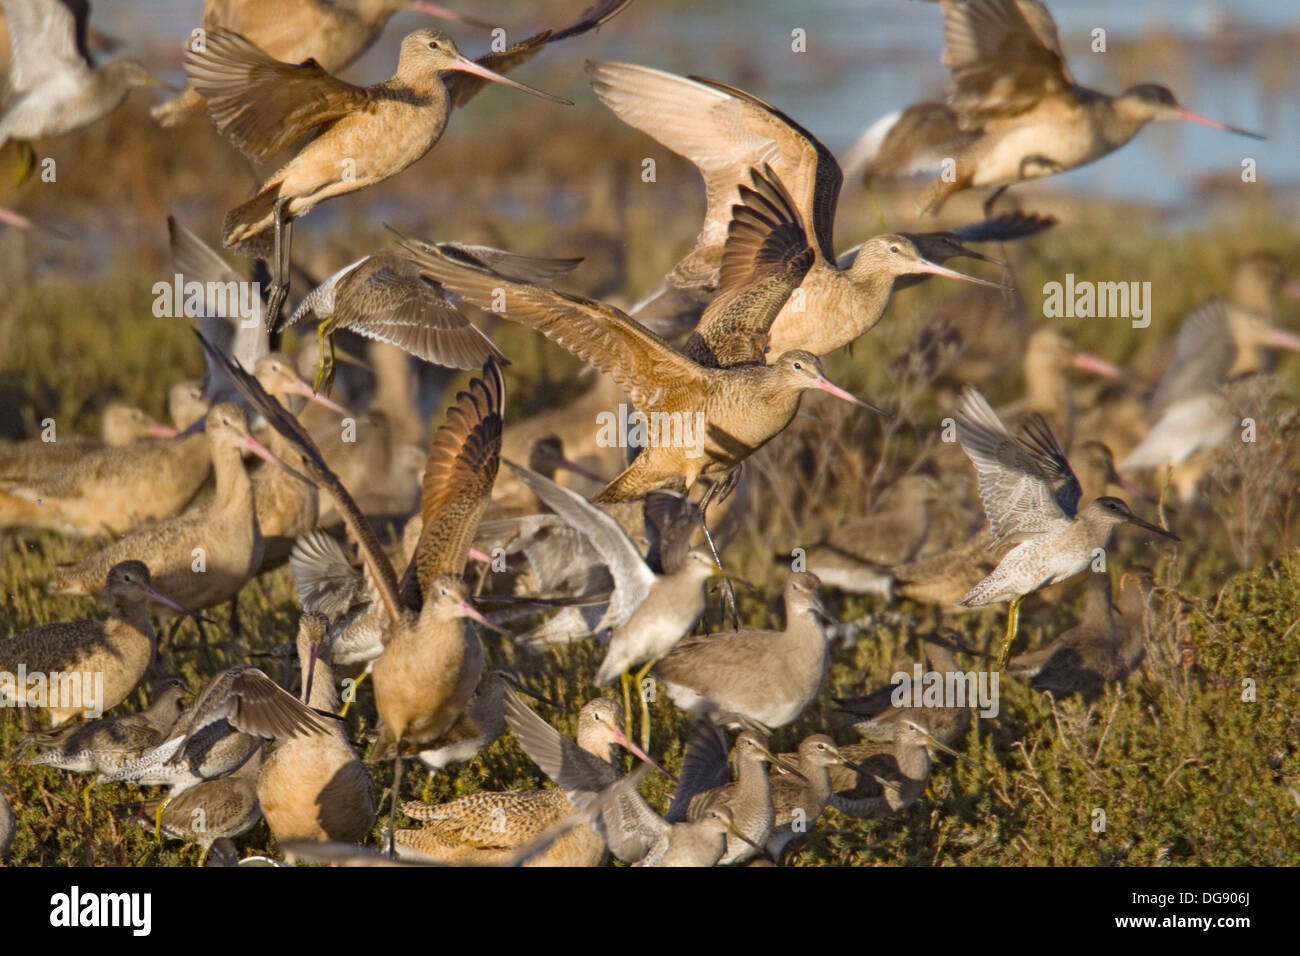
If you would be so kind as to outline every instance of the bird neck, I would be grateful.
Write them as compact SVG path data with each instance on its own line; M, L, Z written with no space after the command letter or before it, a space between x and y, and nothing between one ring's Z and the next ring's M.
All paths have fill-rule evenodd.
M215 476L214 508L219 511L251 506L251 486L239 448L232 447L220 448L214 456L213 465Z
M1089 103L1090 110L1093 114L1093 126L1106 146L1113 150L1124 145L1134 138L1141 129L1154 118L1148 108L1125 97L1106 97L1100 95Z

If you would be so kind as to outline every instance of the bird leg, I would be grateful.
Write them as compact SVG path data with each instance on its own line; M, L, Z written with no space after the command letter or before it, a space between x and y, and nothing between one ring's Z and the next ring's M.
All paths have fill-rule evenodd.
M202 847L202 849L196 866L202 868L205 864L205 862L211 851L211 845Z
M344 701L338 715L341 718L346 717L349 708L356 698L356 692L360 685L371 672L371 664L367 664L366 668L362 672L360 676L352 683L351 690L351 697Z
M1002 670L1008 658L1011 646L1016 636L1018 629L1018 618L1021 605L1024 599L1024 595L1019 595L1010 602L1005 636L1001 645L997 662L997 670Z
M1004 185L995 189L984 202L982 207L985 219L991 218L992 208L999 198L1004 194L1008 187Z
M289 290L289 270L288 266L292 232L292 219L287 217L286 210L287 198L280 198L273 207L273 228L275 264L272 289L268 301L266 322L268 330L274 329L278 322L279 315Z
M401 743L400 738L395 742L396 751L392 800L389 823L388 848L388 854L391 859L396 859L395 840L395 822L403 770L403 760L401 752Z
M703 496L700 503L701 524L719 572L724 570L716 544L707 520L707 508L716 495L721 503L734 489L739 477L739 466L726 473L721 481L713 482ZM724 605L724 619L729 611L734 631L739 629L739 623L734 590L729 579L722 577L720 587Z
M91 812L90 795L92 790L96 784L96 780L92 778L90 782L84 787L82 793L85 815L88 821L91 817Z
M158 844L162 845L161 824L162 818L165 811L172 798L171 793L160 802L155 814L155 840Z
M643 750L648 751L650 746L650 714L647 700L643 686L643 681L655 662L654 660L646 662L634 677L634 682L637 688L640 701L641 717L641 746Z
M333 317L322 320L317 327L319 364L313 387L314 392L321 393L323 384L327 396L331 390L335 372L334 368L336 358L335 341L332 329ZM328 354L325 349L325 341L328 337Z
M632 676L630 667L622 673L621 680L625 721L625 732L630 739L633 730L632 719L632 713L630 703L630 687Z

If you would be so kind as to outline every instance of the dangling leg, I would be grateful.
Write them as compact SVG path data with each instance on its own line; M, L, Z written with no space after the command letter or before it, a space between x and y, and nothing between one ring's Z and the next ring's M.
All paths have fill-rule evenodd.
M1002 670L1008 658L1010 649L1018 631L1018 618L1020 607L1024 599L1023 594L1014 598L1010 603L1006 631L1000 650L997 662L997 670Z
M650 745L650 713L647 699L644 688L643 681L655 662L649 660L637 673L633 679L640 699L641 717L641 743L642 749L648 752Z
M327 395L332 389L336 357L334 336L332 330L333 317L322 320L317 326L318 348L318 368L313 387L313 391L320 393L324 385ZM328 353L326 349L326 342L328 338Z
M401 744L400 738L395 744L397 751L395 758L394 777L392 800L389 823L388 853L391 859L396 859L395 842L395 822L403 770L403 761L400 748Z
M721 480L712 484L701 499L700 510L703 529L718 570L723 572L723 567L718 550L707 519L707 508L716 495L720 503L728 497L738 483L741 466L737 466L725 474ZM734 589L729 579L722 577L720 587L724 605L724 617L729 612L734 629L739 630L739 624Z
M273 255L274 261L273 284L268 303L266 323L268 331L273 330L278 324L280 312L289 290L289 274L288 265L292 231L292 219L287 218L286 211L287 198L280 198L273 208Z
M986 219L990 218L993 206L997 201L1007 190L1008 186L1000 186L994 190L984 202L982 208Z
M161 845L162 841L161 830L161 823L163 815L171 799L170 794L160 802L155 814L155 839L157 843Z
M88 821L91 817L91 811L90 796L92 789L96 786L96 781L93 777L90 782L84 787L82 792L85 815Z
M630 688L632 676L630 668L622 672L621 679L624 712L625 716L625 732L630 739L633 731L632 714L630 703Z
M343 705L338 715L341 718L346 717L349 708L356 698L356 693L362 683L371 672L373 662L367 664L360 676L352 683L351 690L351 697L344 701Z

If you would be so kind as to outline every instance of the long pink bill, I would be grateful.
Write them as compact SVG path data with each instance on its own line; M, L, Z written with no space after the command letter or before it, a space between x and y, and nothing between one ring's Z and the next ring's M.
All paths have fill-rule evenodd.
M566 470L586 479L596 483L605 484L606 480L573 461L567 458L562 457L557 464L557 469Z
M468 600L461 602L458 609L462 615L474 621L484 627L502 636L513 639L514 635L510 632L492 623L481 614Z
M1300 351L1300 335L1278 328L1271 328L1265 337L1264 344L1270 348L1283 349L1294 351Z
M986 280L957 271L922 258L918 258L912 268L913 273L929 274L961 280L995 288L1006 288L1002 283ZM975 255L976 258L987 258L980 255Z
M294 470L251 435L245 435L241 445L246 449L269 463L289 471Z
M321 405L337 414L345 416L349 414L345 408L327 397L316 392L303 380L299 379L294 382L293 390L298 394Z
M813 382L812 387L825 392L840 399L855 405L872 411L886 418L893 418L892 413L872 404L862 400L831 382L824 375Z
M649 765L675 782L677 778L630 740L626 736L620 727L612 727L615 742Z
M412 5L412 9L441 20L461 23L481 29L492 29L495 25L441 5L421 0L416 0Z
M314 681L314 667L319 655L321 647L320 642L313 640L308 642L308 660L306 663L307 670L304 676L304 702L309 703L311 699L311 695Z
M510 79L487 68L461 55L450 68L481 77L490 81L500 83L548 100L564 105L573 105L572 101L545 92Z
M1180 108L1177 118L1211 128L1225 131L1261 140L1268 139L1265 135L1220 122L1185 108Z
M170 439L174 438L179 434L175 428L159 423L150 424L149 432L151 436L166 439Z
M22 229L30 229L32 224L30 220L18 213L0 206L0 223L4 223Z
M1113 364L1095 355L1085 352L1077 352L1073 361L1074 367L1108 378L1120 378L1121 370Z

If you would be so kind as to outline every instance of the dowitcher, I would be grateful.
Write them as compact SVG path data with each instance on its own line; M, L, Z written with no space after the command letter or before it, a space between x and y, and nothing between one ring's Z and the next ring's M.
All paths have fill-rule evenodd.
M56 593L89 594L97 591L108 567L128 558L143 558L150 564L159 587L186 606L198 611L232 599L262 564L263 541L254 506L252 486L241 457L245 448L278 467L287 467L249 433L244 410L230 402L215 405L205 418L205 431L210 448L217 486L212 501L180 516L136 531L77 563L58 567L50 589Z
M302 63L310 58L330 73L343 70L373 45L392 16L401 10L410 9L441 19L483 25L443 6L420 0L349 0L341 3L330 0L205 0L202 22L203 29L223 28L240 33L269 55L288 63ZM206 104L202 97L191 86L174 98L151 109L151 115L165 128L202 116Z
M101 434L98 440L82 436L67 436L50 441L36 438L0 447L0 480L19 482L31 481L55 469L69 465L88 453L104 448L124 446L145 438L175 438L176 430L157 422L143 410L127 403L114 401L106 405L101 422Z
M792 764L798 768L799 776L783 772L774 774L771 780L771 792L774 809L774 824L766 843L767 852L774 861L780 861L790 843L808 832L816 822L830 801L832 793L830 777L831 768L843 766L855 772L859 769L837 746L830 736L819 734L802 739L796 754L781 754L778 758L782 765Z
M139 560L126 560L111 566L94 590L102 589L112 610L105 620L90 619L39 626L0 643L0 671L13 676L21 667L30 675L80 675L80 700L58 703L45 697L55 689L36 686L29 688L10 687L3 697L26 698L31 706L47 707L54 727L82 713L97 716L121 703L132 692L153 664L157 647L147 608L147 601L159 602L181 614L192 613L152 586L148 567ZM62 681L59 689L66 692L72 686Z
M731 812L734 826L744 839L726 838L726 849L719 864L744 863L761 852L772 832L775 817L771 786L765 764L778 762L761 735L751 730L742 731L736 738L731 757L738 779L730 782L725 738L710 720L698 720L688 743L680 781L665 819L669 822L701 821L713 807L724 806ZM785 770L802 781L802 774L792 765L785 765Z
M86 39L89 4L68 4L55 0L3 0L2 7L8 27L12 52L0 125L0 146L10 140L28 141L61 135L93 124L117 108L133 87L161 85L139 62L121 57L97 68L89 56Z
M342 724L330 720L326 733L296 734L275 742L264 762L255 788L263 813L277 842L310 840L361 843L368 837L375 817L373 782L347 739ZM301 617L296 645L303 672L303 701L313 710L333 714L339 706L331 664L327 617L307 610Z
M328 733L327 719L292 696L256 667L240 664L217 673L169 731L166 741L104 778L103 782L131 781L140 785L158 785L170 787L170 795L156 807L155 830L160 830L162 817L174 797L208 780L226 776L249 763L261 749L264 740ZM251 785L255 796L257 775L252 773Z
M1151 582L1150 572L1129 570L1122 578L1119 605L1115 607L1109 574L1093 574L1088 581L1082 617L1077 625L1064 632L1044 648L1014 657L1008 664L1010 674L1029 679L1031 687L1060 696L1078 692L1088 703L1096 699L1109 684L1122 682L1139 664L1145 649L1145 619Z
M90 818L90 792L97 782L161 743L181 714L186 687L182 679L171 677L155 683L152 704L142 712L68 725L54 732L33 734L33 741L39 752L24 759L24 764L49 766L68 771L97 774L99 779L92 779L83 790L86 817Z
M721 859L726 848L725 836L729 834L745 839L737 830L730 810L722 806L710 808L701 821L670 823L655 813L634 789L624 790L597 813L591 824L619 860L641 866L713 866ZM586 810L601 792L617 781L618 773L606 760L588 753L553 729L508 691L506 703L507 720L522 748L580 811ZM659 766L622 734L622 709L613 701L601 700L592 716L603 721L615 741L649 764Z
M503 863L551 825L579 811L566 795L566 778L556 779L559 788L511 792L478 792L441 805L414 802L403 805L404 814L428 822L419 830L397 830L396 839L400 856L460 863ZM531 755L534 747L548 755L559 754L559 763L582 768L590 779L583 782L594 792L617 781L621 775L613 763L615 748L622 745L637 753L622 731L623 716L617 703L601 697L591 700L579 711L576 743L560 735L525 706L511 689L504 688L503 710L522 747ZM570 831L528 865L597 866L605 857L605 842L591 826L581 825Z
M834 767L829 770L832 791L829 804L847 816L864 819L900 811L914 803L925 791L931 775L932 761L929 750L932 737L914 717L905 717L882 725L874 722L857 725L865 741L840 748L841 754L854 762L855 767Z
M273 59L237 33L222 29L209 30L203 51L188 50L185 67L195 90L206 98L208 111L220 131L251 159L265 162L315 130L308 142L245 203L226 214L223 244L262 258L274 253L274 284L267 312L267 322L275 323L288 289L292 223L324 199L354 192L395 175L425 155L441 138L451 109L472 97L487 81L498 82L558 103L570 102L496 74L487 64L498 64L507 69L528 59L550 40L595 28L626 5L627 0L605 0L570 28L554 33L545 32L475 61L461 55L450 37L431 29L416 30L403 40L397 69L391 80L364 88L341 81L315 63L289 64Z
M491 340L449 302L434 285L423 279L412 264L394 250L382 250L347 265L308 293L291 316L279 327L287 328L314 314L320 321L317 327L318 340L328 339L328 350L321 346L321 361L313 388L319 390L332 382L335 357L334 333L341 329L389 343L426 362L461 369L479 369L490 355L503 360L504 356Z
M997 567L958 602L968 608L1009 600L1007 629L999 652L998 667L1003 667L1016 633L1020 606L1027 594L1085 571L1103 554L1116 526L1127 521L1176 542L1175 534L1135 516L1122 499L1102 496L1079 508L1081 489L1063 450L1041 417L1033 417L1022 426L1021 437L1013 437L980 393L968 387L956 416L957 438L974 466L979 480L980 493L994 538L1021 541L998 562Z
M136 805L124 805L126 810L154 820L154 827L160 836L197 843L203 850L196 865L201 867L217 840L230 840L252 829L262 817L258 799L258 776L262 761L260 755L255 754L227 776L201 781L181 791L174 791L167 796L144 801Z
M913 240L889 233L863 242L850 265L837 266L833 242L833 222L843 175L833 156L811 133L769 104L737 88L712 80L682 77L632 64L589 60L587 70L596 95L625 122L696 164L705 180L707 206L704 225L693 249L678 263L662 285L631 309L646 324L679 323L683 311L689 316L718 288L732 200L738 187L747 182L750 168L768 164L790 193L815 258L799 285L800 293L784 303L769 328L769 362L793 348L822 355L848 344L875 325L887 307L895 276L922 272L989 284L924 259Z
M1264 136L1209 119L1179 105L1172 93L1161 84L1141 83L1114 97L1079 85L1068 68L1052 16L1040 0L941 0L945 39L943 62L951 74L945 103L952 120L928 124L901 123L882 137L880 154L896 156L932 150L934 133L947 140L945 156L953 158L955 175L938 178L922 199L926 211L937 212L951 195L970 188L994 188L984 205L986 214L1003 191L1015 183L1063 172L1098 160L1130 142L1147 123L1156 120L1184 120L1258 139ZM898 142L906 135L913 143Z
M825 623L831 619L819 596L820 582L813 573L791 573L784 588L787 625L784 631L749 629L722 632L684 640L654 665L652 672L664 685L669 696L678 707L698 717L706 716L717 722L773 730L794 721L812 702L823 685L829 669L829 649Z

